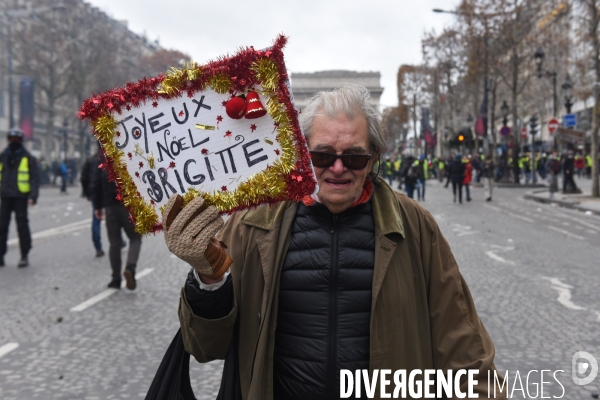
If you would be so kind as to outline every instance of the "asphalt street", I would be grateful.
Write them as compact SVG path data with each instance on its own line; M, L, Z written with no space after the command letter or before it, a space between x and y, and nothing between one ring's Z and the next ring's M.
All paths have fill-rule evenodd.
M69 195L60 196L57 188L42 188L38 205L29 210L34 242L29 268L17 269L19 254L13 220L5 268L0 268L0 399L143 399L165 351L178 328L177 309L179 291L190 268L167 251L161 234L144 238L138 269L138 290L106 290L110 277L108 257L95 258L90 229L91 207L79 194L78 188L70 188ZM534 398L534 384L544 380L544 396L560 396L563 391L552 375L563 385L566 399L587 399L600 385L600 376L587 386L576 386L571 378L573 353L585 350L600 360L600 277L598 265L600 242L600 217L522 199L525 189L496 188L492 202L485 202L482 188L472 188L473 202L453 204L451 190L429 179L424 207L433 214L450 244L475 301L477 309L496 346L496 367L507 376L511 389L521 381L524 388L529 373L529 396L517 390L512 398ZM197 399L214 399L219 386L222 362L201 365L192 360L190 372ZM103 226L103 242L106 252L108 244ZM540 377L541 370L551 370Z

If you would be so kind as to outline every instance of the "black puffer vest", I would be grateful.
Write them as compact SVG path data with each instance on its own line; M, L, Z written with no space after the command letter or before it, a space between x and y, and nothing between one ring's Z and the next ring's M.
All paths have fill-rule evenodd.
M339 214L332 214L322 203L309 207L299 204L292 230L290 245L283 266L281 274L274 360L274 392L276 400L301 400L338 399L340 392L339 380L340 369L368 369L369 363L370 321L375 240L371 201L349 209Z

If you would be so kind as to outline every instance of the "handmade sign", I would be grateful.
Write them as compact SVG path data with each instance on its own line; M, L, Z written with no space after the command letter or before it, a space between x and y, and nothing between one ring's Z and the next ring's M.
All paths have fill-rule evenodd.
M90 120L94 136L99 140L108 161L102 167L109 168L109 177L117 182L120 198L129 210L139 233L155 232L161 229L160 219L161 211L171 195L180 194L186 203L196 196L201 196L224 213L284 200L298 200L315 191L316 185L305 140L300 128L290 89L282 51L287 39L280 35L271 48L265 50L243 49L235 55L199 66L191 62L180 69L173 68L165 75L141 80L85 100L79 112L79 118Z

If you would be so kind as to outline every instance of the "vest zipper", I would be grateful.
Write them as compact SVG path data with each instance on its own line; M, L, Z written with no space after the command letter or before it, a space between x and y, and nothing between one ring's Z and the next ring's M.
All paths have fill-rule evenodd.
M338 293L337 283L338 279L338 260L339 234L337 229L338 215L333 215L331 231L332 236L329 290L329 318L328 341L327 384L326 385L327 398L337 398L339 391L335 384L337 378L339 374L337 370L337 343L336 339L337 335Z

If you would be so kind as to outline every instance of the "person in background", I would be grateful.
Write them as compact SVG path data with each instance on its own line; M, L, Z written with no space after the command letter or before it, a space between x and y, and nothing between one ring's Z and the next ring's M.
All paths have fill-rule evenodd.
M426 181L428 178L429 170L428 165L428 161L426 160L424 155L420 155L418 161L415 161L418 169L417 174L417 180L416 184L418 199L418 201L425 201L425 189Z
M387 157L385 162L384 165L384 175L388 180L390 186L392 186L393 181L395 174L394 164L391 160L390 157Z
M471 156L470 153L463 161L464 166L465 164L465 170L464 177L462 183L465 188L467 202L471 202L470 189L470 184L472 180L472 174L473 168L471 160Z
M549 179L549 197L553 199L554 193L558 191L558 176L561 170L561 165L557 158L556 151L550 157L547 163L546 169L548 173Z
M60 194L62 195L66 195L68 194L67 189L67 183L68 179L69 171L66 160L63 160L60 165L61 183Z
M418 178L418 173L419 169L418 166L418 162L411 154L405 157L406 164L405 162L404 170L402 175L404 184L404 188L406 193L409 198L414 198L414 192L417 184Z
M452 182L453 196L453 202L456 203L457 199L457 194L460 205L462 202L462 187L465 171L465 166L462 162L462 157L460 153L457 153L455 156L454 161L451 162L448 168L448 179Z
M486 196L486 202L492 202L492 196L493 188L494 184L495 166L491 158L487 158L485 162L484 167L482 171L482 175L484 188L485 198Z
M117 198L117 191L116 182L108 180L108 172L106 169L96 168L92 186L92 193L95 216L101 221L106 214L106 225L109 242L109 257L112 270L112 279L108 285L109 288L120 289L121 285L121 279L122 261L121 257L122 239L122 231L123 229L130 240L125 270L123 274L126 280L126 287L130 290L134 290L137 286L135 275L142 242L142 236L136 232L128 211L124 205ZM105 161L105 157L101 157L100 162Z
M18 267L28 267L28 255L32 245L28 216L28 205L35 205L37 202L39 186L37 161L25 148L23 144L24 134L21 130L14 128L9 131L7 138L10 145L0 154L0 267L4 265L4 257L7 251L8 231L12 213L14 210L17 227L21 256Z
M92 225L91 229L92 233L92 239L96 253L95 257L101 257L105 255L102 247L101 236L101 220L96 217L95 208L92 193L92 183L95 172L98 168L99 162L99 152L97 152L88 157L82 167L80 179L82 190L82 196L92 203Z

